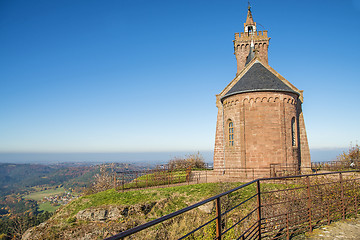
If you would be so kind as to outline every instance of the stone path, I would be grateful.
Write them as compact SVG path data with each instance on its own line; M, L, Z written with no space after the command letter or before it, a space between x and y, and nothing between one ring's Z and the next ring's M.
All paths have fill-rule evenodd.
M295 237L294 240L350 240L360 240L360 218L357 218L353 219L349 219L332 223L330 225L326 225L314 230L312 233L307 233L303 235Z

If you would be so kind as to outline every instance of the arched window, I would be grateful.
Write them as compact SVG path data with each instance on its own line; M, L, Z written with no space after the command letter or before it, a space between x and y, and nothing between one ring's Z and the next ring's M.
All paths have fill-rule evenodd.
M229 132L228 137L229 135L228 143L229 141L229 146L234 146L234 130L233 123L230 119L228 126L228 130Z
M295 121L295 117L293 117L291 121L291 125L292 141L292 146L296 146L296 128Z

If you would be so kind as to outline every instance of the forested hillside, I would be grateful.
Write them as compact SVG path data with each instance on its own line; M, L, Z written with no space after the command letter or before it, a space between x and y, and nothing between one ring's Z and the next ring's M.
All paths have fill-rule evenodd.
M30 227L35 226L49 218L55 210L75 199L92 184L95 174L99 173L99 165L86 163L66 163L49 165L35 164L18 164L0 163L0 239L17 239ZM114 165L119 170L123 169L136 170L143 168L136 165L118 163Z

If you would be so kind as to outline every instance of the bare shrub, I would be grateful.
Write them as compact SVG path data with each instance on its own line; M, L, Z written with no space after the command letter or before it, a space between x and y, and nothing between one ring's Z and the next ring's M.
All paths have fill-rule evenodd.
M205 168L206 166L203 156L198 152L194 154L191 154L187 155L183 158L184 157L175 157L169 161L168 166L170 170L176 170L190 168L188 167L195 168Z
M355 146L350 145L349 149L345 152L344 152L337 157L337 160L343 163L347 166L355 167L359 168L360 158L360 147L357 143Z
M113 163L109 164L103 164L99 166L99 173L94 176L94 179L91 186L85 191L85 194L90 194L99 192L114 188L114 184L115 164Z
M184 169L188 168L188 166L189 166L187 161L186 160L186 159L178 157L174 157L174 158L170 160L168 164L169 170L173 170Z

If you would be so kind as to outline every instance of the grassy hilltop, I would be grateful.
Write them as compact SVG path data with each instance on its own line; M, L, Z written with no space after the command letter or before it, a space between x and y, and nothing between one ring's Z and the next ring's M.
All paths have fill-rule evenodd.
M30 230L24 235L24 239L65 239L80 238L86 235L92 239L103 238L147 222L175 211L240 185L242 183L202 183L204 184L187 185L172 187L137 190L123 192L119 192L113 189L81 197L75 200L58 210L53 217L43 224ZM164 231L177 233L188 230L194 226L187 223L194 220L195 218L204 219L209 217L215 208L211 205L204 209L200 209L190 212L182 217L182 219L178 219L176 224L170 221L164 225L160 225L152 229L153 234L165 234ZM232 196L235 198L244 199L256 192L254 188L249 188L247 192L242 191L242 195Z

